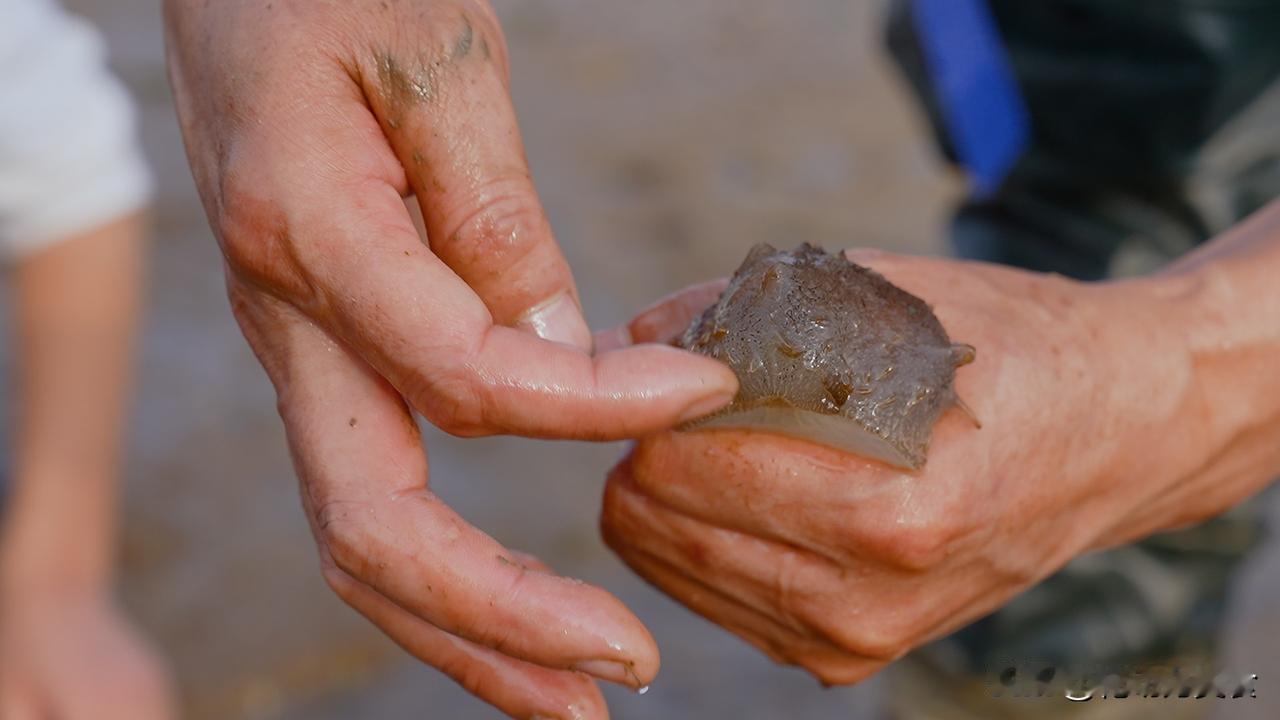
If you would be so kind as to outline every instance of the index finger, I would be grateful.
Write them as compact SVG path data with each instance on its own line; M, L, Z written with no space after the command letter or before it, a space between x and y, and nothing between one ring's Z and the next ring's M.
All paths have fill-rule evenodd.
M435 3L409 19L413 32L396 34L391 41L358 59L364 91L422 209L431 250L482 298L497 324L520 327L545 338L591 350L591 342L570 269L557 244L533 183L508 89L504 39L495 17L485 3L445 3Z

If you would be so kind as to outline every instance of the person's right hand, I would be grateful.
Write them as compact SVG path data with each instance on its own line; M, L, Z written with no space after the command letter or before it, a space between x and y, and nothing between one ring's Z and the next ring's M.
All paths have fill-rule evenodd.
M339 595L411 652L514 717L604 717L606 710L589 675L637 687L650 681L657 669L657 649L640 622L610 594L530 565L462 520L427 489L427 467L410 407L449 433L465 436L504 433L547 438L610 439L637 436L707 412L732 398L737 383L725 366L668 347L640 346L594 356L573 281L535 194L509 97L507 48L491 8L476 0L420 0L343 2L167 0L166 7L171 79L192 169L226 261L229 293L236 318L274 384L326 579ZM401 199L413 194L423 212L429 247L424 247Z

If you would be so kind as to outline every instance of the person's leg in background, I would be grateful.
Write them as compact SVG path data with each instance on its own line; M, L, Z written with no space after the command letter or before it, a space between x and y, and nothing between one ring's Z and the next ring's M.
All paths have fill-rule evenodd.
M954 249L963 257L1092 280L1152 271L1280 195L1280 70L1280 7L1276 3L1223 1L1114 3L1107 0L988 0L1032 121L1031 144L995 195L962 204L950 225ZM1193 528L1079 559L1000 610L952 636L922 649L887 670L890 713L899 718L1147 717L1150 705L1009 699L999 673L1022 661L1024 677L1003 677L1024 689L1037 685L1024 676L1032 663L1063 670L1096 667L1202 665L1212 675L1228 590L1241 561L1262 538L1262 500L1258 497L1227 514ZM897 2L890 19L890 46L929 114L944 151L955 159L921 49L911 1ZM1207 709L1202 702L1161 705L1168 717L1200 717Z
M106 71L103 45L94 31L47 0L8 0L0 30L0 242L15 311L15 342L5 344L16 356L17 413L8 478L8 496L0 501L0 716L6 720L164 719L173 715L167 672L115 605L112 589L118 508L119 473L142 289L150 178L135 141L133 110L123 89Z

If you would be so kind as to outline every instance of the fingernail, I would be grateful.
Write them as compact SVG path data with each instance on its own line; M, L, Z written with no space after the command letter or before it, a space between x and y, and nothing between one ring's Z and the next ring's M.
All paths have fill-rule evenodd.
M734 396L726 393L720 393L699 399L686 407L679 417L679 423L685 423L698 419L710 414L722 408L731 402Z
M575 670L588 674L600 679L617 683L633 688L637 686L638 682L634 672L626 665L617 661L595 660L581 662L574 666Z
M527 330L546 340L568 344L590 353L592 346L592 339L590 331L577 304L569 294L563 294L531 310L517 323L517 327Z
M602 353L627 347L634 343L628 326L623 325L594 334L594 354Z

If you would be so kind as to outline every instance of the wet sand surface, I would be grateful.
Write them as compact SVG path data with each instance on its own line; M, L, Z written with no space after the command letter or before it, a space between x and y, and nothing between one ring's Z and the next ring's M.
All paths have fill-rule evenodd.
M938 232L960 184L941 168L908 99L880 52L879 3L836 0L790 3L756 0L727 3L498 0L514 64L514 93L534 174L557 234L575 270L593 328L614 325L656 298L690 283L730 272L757 241L789 247L803 240L836 247L866 245L916 252L939 252ZM315 551L302 516L270 386L234 327L223 292L220 259L189 176L166 85L158 3L154 0L76 0L70 4L102 24L111 45L113 60L143 106L143 139L160 181L151 298L128 471L124 583L125 601L176 664L187 717L199 719L493 718L499 715L407 656L331 595L319 577ZM684 610L634 578L603 548L595 528L603 475L624 446L453 438L427 428L434 488L469 520L509 545L535 553L559 570L613 590L650 626L663 652L663 671L647 696L607 690L614 718L873 718L878 683L827 691L799 671L777 668L748 646ZM1260 560L1242 637L1276 636L1275 554ZM1255 642L1241 648L1265 681L1279 651Z

